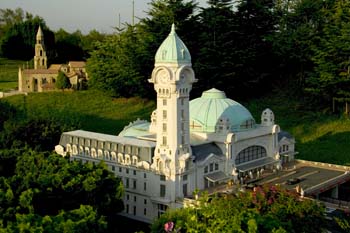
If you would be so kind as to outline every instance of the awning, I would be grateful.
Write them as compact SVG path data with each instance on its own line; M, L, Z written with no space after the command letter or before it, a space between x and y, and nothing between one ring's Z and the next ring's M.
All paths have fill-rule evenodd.
M226 180L230 178L231 177L225 176L227 175L223 172L221 171L217 171L219 172L212 173L205 176L206 179L212 182L216 182Z
M240 165L236 166L236 167L240 172L244 172L249 171L256 168L263 167L263 166L273 164L279 162L279 160L276 160L271 157L265 157L265 158L257 160L255 160L249 163L247 163Z

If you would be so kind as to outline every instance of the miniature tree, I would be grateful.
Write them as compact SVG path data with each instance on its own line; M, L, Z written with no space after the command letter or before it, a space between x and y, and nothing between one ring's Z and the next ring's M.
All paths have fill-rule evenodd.
M56 87L57 89L61 89L63 90L71 87L71 84L68 77L62 72L60 71L58 75L56 83Z

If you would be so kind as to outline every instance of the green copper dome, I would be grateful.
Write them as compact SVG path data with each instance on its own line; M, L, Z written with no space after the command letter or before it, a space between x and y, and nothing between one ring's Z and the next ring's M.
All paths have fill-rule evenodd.
M190 102L190 130L200 132L217 132L225 130L228 132L235 131L240 131L249 129L255 127L255 120L247 109L243 106L237 102L231 99L227 98L224 92L214 88L207 91L203 92L202 96L191 101Z
M171 32L168 36L163 42L157 51L155 58L155 63L191 63L191 56L186 46L183 42L177 35L175 31L175 26L176 25L172 24Z

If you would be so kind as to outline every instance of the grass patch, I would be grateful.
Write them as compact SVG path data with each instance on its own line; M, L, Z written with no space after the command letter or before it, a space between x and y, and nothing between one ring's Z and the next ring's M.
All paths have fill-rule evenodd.
M4 82L0 81L0 91L6 91L13 90L18 88L18 82Z
M23 64L26 64L26 61L13 60L9 60L4 58L0 58L0 91L5 91L13 89L16 89L18 86L17 81L18 83L18 68L23 66Z
M308 105L305 101L296 99L295 97L289 96L282 93L275 93L267 97L256 100L249 101L245 105L251 112L258 123L260 123L261 113L265 108L269 108L274 112L276 123L280 125L282 130L290 132L296 139L296 149L299 153L295 158L309 160L346 165L350 165L350 119L346 117L328 113L327 111L323 112L313 110L313 106Z
M26 117L31 118L44 118L72 125L79 129L103 133L116 134L120 132L124 126L138 118L149 120L151 112L154 110L155 106L154 102L138 98L124 98L114 99L101 92L93 91L78 91L74 92L70 91L56 91L58 92L35 93L31 93L27 96L22 95L12 96L5 99L12 104L18 109L26 113Z

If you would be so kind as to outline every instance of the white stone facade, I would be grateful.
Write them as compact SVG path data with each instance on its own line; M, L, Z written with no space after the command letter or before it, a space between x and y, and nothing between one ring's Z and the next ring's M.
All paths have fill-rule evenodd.
M154 71L149 81L154 84L154 88L157 93L157 108L151 115L151 123L138 120L130 124L117 136L96 133L79 130L63 133L59 144L55 147L56 152L64 156L69 153L72 159L96 163L104 161L115 175L121 178L125 187L124 203L125 207L124 214L143 221L150 222L168 208L176 208L183 207L185 197L190 198L195 190L203 190L231 180L237 182L245 182L248 176L251 180L256 178L261 170L269 168L280 168L281 164L280 148L288 141L290 152L294 153L294 139L288 136L280 138L280 128L275 123L274 113L268 109L262 112L261 124L257 124L247 109L235 101L228 99L224 92L214 89L204 92L201 98L189 101L192 85L197 81L191 66L191 59L187 48L176 34L173 26L170 34L157 51Z

